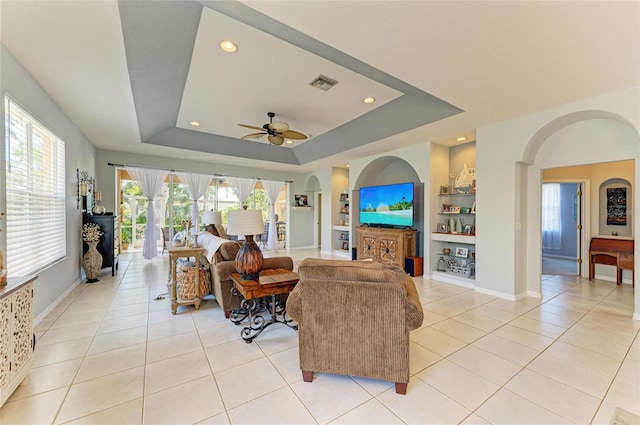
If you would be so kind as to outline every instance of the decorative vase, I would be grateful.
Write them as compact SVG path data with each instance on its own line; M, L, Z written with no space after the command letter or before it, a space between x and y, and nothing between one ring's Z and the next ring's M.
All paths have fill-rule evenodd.
M97 245L98 241L86 241L89 248L83 257L82 263L87 278L86 283L93 283L99 281L98 276L100 272L102 264L103 259L101 255L97 249Z
M454 218L450 218L449 221L449 231L452 233L456 233L455 222Z
M456 222L455 229L457 234L458 233L462 233L462 226L460 218L458 218Z

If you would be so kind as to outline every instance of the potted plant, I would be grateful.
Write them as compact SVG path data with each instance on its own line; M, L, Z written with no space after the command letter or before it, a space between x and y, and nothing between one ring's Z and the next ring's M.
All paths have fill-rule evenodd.
M129 227L123 227L122 230L122 234L121 249L123 250L127 250L132 239L132 229Z

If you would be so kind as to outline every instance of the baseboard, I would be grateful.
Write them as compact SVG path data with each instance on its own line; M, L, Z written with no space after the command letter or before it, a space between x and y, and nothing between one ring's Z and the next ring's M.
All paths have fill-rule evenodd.
M483 288L476 286L474 291L484 294L511 301L516 301L520 298L522 298L523 293L518 296L512 294L508 294ZM523 295L526 296L526 294Z
M36 326L52 311L82 282L83 281L79 278L66 290L55 300L41 313L34 319L33 323L34 327Z
M526 294L526 296L540 299L542 298L542 293L538 291L527 291Z

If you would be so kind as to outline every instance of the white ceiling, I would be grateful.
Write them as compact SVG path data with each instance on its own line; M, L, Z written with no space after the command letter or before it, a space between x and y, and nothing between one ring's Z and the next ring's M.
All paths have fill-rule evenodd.
M474 141L475 128L570 102L640 85L640 3L636 1L563 2L347 1L142 2L128 1L121 11L117 1L4 1L0 2L1 40L91 141L102 149L301 172L329 165L342 166L351 159L426 141L452 145L461 134ZM237 126L238 122L262 127L270 110L296 130L313 136L307 141L287 147L266 146L264 142L238 140L252 130ZM409 120L404 127L395 125L413 111L399 106L407 87L459 108L462 112L434 122ZM141 11L135 23L148 15L145 8L166 8L137 33L120 21L139 5ZM331 90L325 93L307 84L320 73L341 81ZM225 54L216 48L221 38L231 38L240 45L237 54ZM306 157L302 164L279 162L268 155ZM157 31L155 45L134 46L149 31ZM181 21L176 11L189 7L198 19ZM350 124L365 123L356 134L337 131ZM161 63L166 80L151 80L160 74L151 64ZM360 100L370 94L379 100L371 107ZM264 160L251 158L251 152L265 152ZM188 123L194 119L203 123L196 131ZM179 89L174 96L162 90L169 86ZM173 143L193 149L160 146ZM188 40L192 30L193 42L185 48L184 40ZM181 53L188 60L172 60ZM136 56L127 61L127 54L136 51ZM146 102L140 101L143 86ZM328 154L318 154L325 146Z

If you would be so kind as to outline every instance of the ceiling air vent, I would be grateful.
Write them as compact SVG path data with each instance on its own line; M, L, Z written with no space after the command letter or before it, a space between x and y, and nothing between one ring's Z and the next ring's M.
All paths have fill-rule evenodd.
M311 82L308 84L310 85L325 91L327 91L332 88L332 87L338 83L338 81L330 78L323 75L320 75L317 77Z

